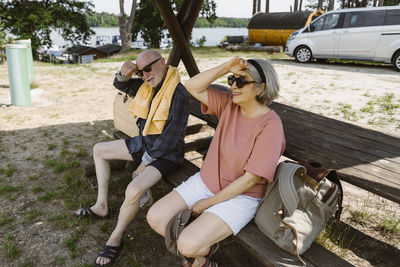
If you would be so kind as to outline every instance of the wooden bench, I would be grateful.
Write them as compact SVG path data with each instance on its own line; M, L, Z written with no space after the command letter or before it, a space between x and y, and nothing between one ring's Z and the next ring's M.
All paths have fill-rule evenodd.
M258 260L267 266L302 266L297 257L277 247L273 242L260 232L254 222L249 223L236 237L258 258ZM348 262L314 242L312 246L302 257L309 266L352 266ZM185 159L183 166L178 170L168 176L162 179L173 187L177 186L183 181L187 179L192 175L199 171L199 168L187 159ZM190 110L191 114L203 120L208 125L215 128L217 126L218 120L213 116L202 114L200 108L200 103L195 99L190 97ZM212 137L199 138L185 144L185 152L196 151L205 156ZM199 124L187 126L186 135L190 135L198 133L204 125ZM129 137L123 133L118 131L114 133L114 137L119 139ZM227 90L226 87L213 85L214 88L221 90Z
M336 169L343 180L373 193L399 203L400 197L400 184L399 180L400 168L400 140L394 137L336 120L328 118L309 112L278 103L273 103L272 107L281 117L284 127L287 144L284 155L295 160L306 160L320 162L324 167ZM281 249L259 231L255 223L251 222L236 236L265 266L302 266L297 257ZM353 266L345 260L314 242L310 249L301 256L309 266ZM174 187L178 185L200 169L186 158L182 168L162 179ZM190 97L190 111L192 115L203 120L205 124L215 128L218 123L217 117L201 114L200 103L195 99ZM185 144L185 152L196 151L205 156L212 137L200 138ZM187 127L186 136L198 133L204 125L196 124ZM117 131L113 134L117 138L127 138L125 134ZM227 90L225 86L213 85L212 87L219 90Z

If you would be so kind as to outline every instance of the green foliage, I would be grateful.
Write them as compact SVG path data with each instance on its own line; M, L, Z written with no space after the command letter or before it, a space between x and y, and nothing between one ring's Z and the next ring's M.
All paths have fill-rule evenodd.
M3 19L5 29L18 38L23 39L31 39L33 51L35 57L37 48L43 45L52 46L50 35L52 29L56 29L65 40L73 42L80 39L87 40L94 33L90 28L86 19L86 15L92 12L93 3L70 0L46 0L26 1L12 0L10 1L4 1L0 2L0 15Z
M208 19L200 14L195 23L194 27L197 28L225 27L234 28L247 28L250 18L241 18L225 17L221 17L213 18L213 20ZM86 16L88 23L90 27L119 27L118 15L104 12L100 13L91 13Z
M7 35L4 29L4 23L0 17L0 64L2 64L3 63L6 56L5 47L4 45L11 42L11 40Z
M384 218L382 221L382 225L381 227L382 231L386 232L387 233L391 233L393 234L400 233L400 221L393 218Z
M87 21L90 27L119 27L119 23L118 16L114 14L111 14L106 12L96 13L98 12L94 13L87 14Z
M157 8L154 0L148 0L146 1L142 1L138 4L134 21L132 29L132 40L136 40L138 34L140 33L144 41L144 45L150 47L155 48L159 48L162 38L164 37L162 31L166 28L161 16Z
M366 211L361 211L355 210L357 211L351 211L351 217L350 219L354 222L362 225L366 224L366 220L367 221L371 218L372 214L371 214Z
M249 18L239 18L223 17L219 17L215 19L212 23L207 20L206 18L202 17L198 17L195 23L194 27L197 28L203 28L220 27L241 28L245 28L247 27L250 20Z
M147 1L142 1L138 4L134 21L132 29L132 40L136 40L139 32L144 41L144 45L148 47L156 48L160 47L161 40L163 39L163 31L166 27L158 10L155 3L155 0L145 0ZM200 13L201 16L205 18L211 23L216 19L216 12L215 14L216 6L214 0L204 0ZM173 0L171 4L174 11L178 12L182 4L182 0Z
M1 216L0 217L0 226L6 225L7 224L13 221L14 220L13 218L8 216L3 215Z

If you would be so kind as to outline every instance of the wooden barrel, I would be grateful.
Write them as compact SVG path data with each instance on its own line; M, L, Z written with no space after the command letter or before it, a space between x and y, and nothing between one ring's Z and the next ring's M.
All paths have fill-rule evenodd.
M323 11L319 10L313 12L309 11L287 12L265 13L256 13L251 19L248 25L248 30L249 40L251 44L259 43L265 46L284 46L291 33L305 26L317 17L323 13Z

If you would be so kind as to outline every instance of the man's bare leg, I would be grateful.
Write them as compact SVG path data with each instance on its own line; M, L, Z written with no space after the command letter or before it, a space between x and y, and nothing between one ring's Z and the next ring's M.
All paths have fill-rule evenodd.
M93 148L93 156L95 164L96 174L98 186L98 190L97 201L91 208L94 213L100 216L104 216L108 215L108 186L110 175L110 167L109 160L126 160L133 161L132 157L128 150L124 140L117 140L113 141L105 142L95 144ZM75 211L76 216L80 214L81 209Z
M111 246L119 246L124 232L129 224L133 219L137 213L139 208L140 199L147 189L151 187L161 179L162 175L156 168L152 166L147 166L135 179L131 181L126 190L125 199L120 209L117 226L112 233L110 237L106 243L106 245ZM97 257L96 262L97 264L102 265L106 264L111 261L107 258L101 257Z

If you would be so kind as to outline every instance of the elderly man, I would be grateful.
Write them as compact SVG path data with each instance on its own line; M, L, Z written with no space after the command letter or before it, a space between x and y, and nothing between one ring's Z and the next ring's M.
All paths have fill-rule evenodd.
M125 230L137 213L148 191L147 190L162 178L180 167L184 158L184 137L189 113L187 93L179 78L179 72L176 67L166 66L164 58L157 52L152 50L146 50L138 55L136 63L129 61L124 62L114 81L114 87L135 97L129 109L133 116L138 116L139 136L123 140L118 140L96 144L93 149L93 155L96 168L96 173L98 184L98 194L96 203L92 206L77 210L74 214L79 217L88 217L103 218L108 216L108 205L107 201L110 172L109 161L115 159L135 161L139 165L132 175L133 180L128 185L125 194L125 199L120 209L117 225L102 250L98 255L95 261L96 266L107 266L113 264L117 258L123 246L122 238ZM137 74L140 78L132 78L132 74Z

